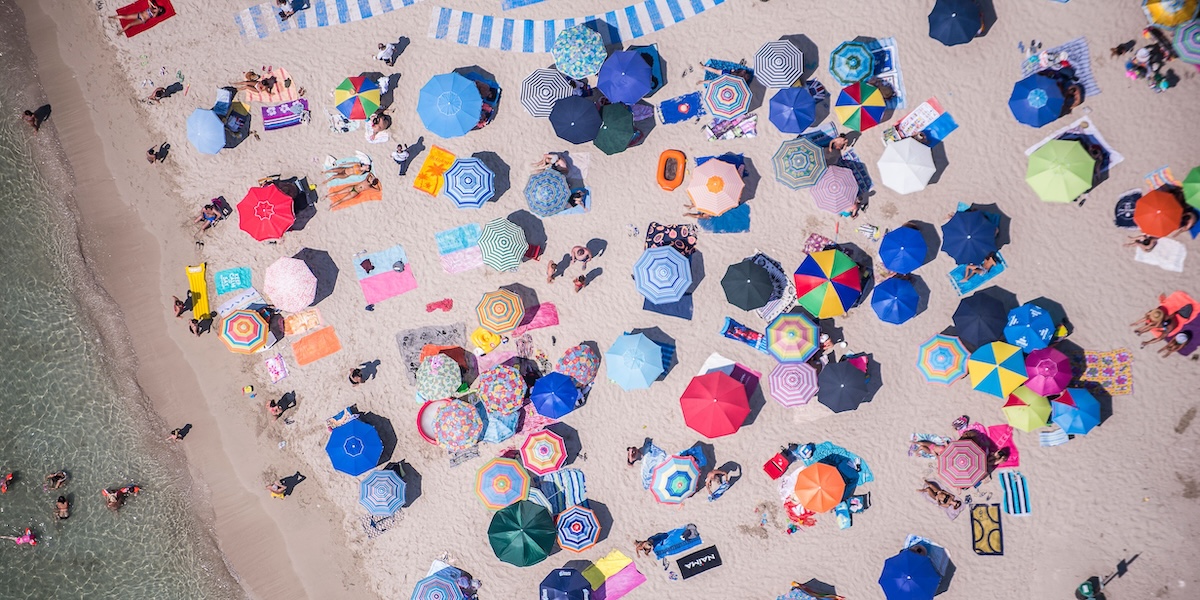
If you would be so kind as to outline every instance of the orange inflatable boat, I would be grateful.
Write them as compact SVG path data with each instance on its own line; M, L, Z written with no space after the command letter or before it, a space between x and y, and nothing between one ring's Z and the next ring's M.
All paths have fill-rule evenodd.
M657 172L657 181L661 188L667 191L673 191L679 187L683 181L686 164L686 158L682 151L675 150L664 150L660 156Z

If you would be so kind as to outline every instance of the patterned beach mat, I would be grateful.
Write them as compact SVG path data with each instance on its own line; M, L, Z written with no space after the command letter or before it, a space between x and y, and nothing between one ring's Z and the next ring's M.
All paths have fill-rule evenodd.
M1069 61L1075 70L1075 74L1085 91L1085 97L1097 96L1101 92L1091 68L1089 47L1085 37L1081 37L1055 47L1042 51L1047 53L1052 61L1062 52L1067 52ZM1025 59L1021 66L1021 76L1026 77L1041 70L1038 54Z
M307 7L285 21L279 17L280 7L273 2L268 2L252 6L235 14L234 22L242 36L249 39L262 39L274 34L297 30L324 27L358 21L413 5L422 0L311 0L306 2Z

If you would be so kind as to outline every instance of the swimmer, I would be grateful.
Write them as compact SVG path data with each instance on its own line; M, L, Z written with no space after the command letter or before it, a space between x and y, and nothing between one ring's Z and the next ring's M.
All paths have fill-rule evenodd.
M70 504L66 497L59 495L55 503L55 517L60 520L65 520L69 518L70 514Z
M54 473L49 474L45 476L46 489L58 489L67 483L69 477L66 472L61 470Z
M36 546L37 542L36 538L30 529L26 528L23 535L18 537L16 536L0 536L0 538L12 540L19 546L20 545L27 544L31 546Z
M0 480L0 494L7 493L9 486L14 480L14 473L6 473Z

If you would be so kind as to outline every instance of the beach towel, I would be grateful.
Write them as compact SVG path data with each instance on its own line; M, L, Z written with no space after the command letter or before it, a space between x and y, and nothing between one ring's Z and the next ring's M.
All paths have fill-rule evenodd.
M635 564L630 563L616 573L608 577L598 591L592 596L592 600L619 600L634 590L646 581L646 577L637 568Z
M764 354L768 353L766 336L762 333L754 330L726 316L724 322L719 332L725 338L740 342Z
M341 344L332 325L316 330L300 338L292 343L292 348L296 362L300 366L305 366L322 358L328 356L341 350Z
M282 355L277 353L275 356L265 359L264 364L273 385L288 376L288 371Z
M389 270L381 274L363 279L359 281L366 303L372 305L387 299L404 294L417 288L418 284L413 272L413 268L410 264L401 272Z
M276 77L276 83L270 92L248 90L243 92L246 102L256 102L274 104L290 103L301 99L299 92L300 87L291 77L287 70L281 67L268 67L264 72L260 73L262 80L271 77Z
M980 504L971 506L971 515L973 539L973 550L977 555L988 556L1003 556L1003 543L1000 504Z
M944 445L950 443L953 439L948 437L925 433L913 433L910 438L911 443L908 452L908 456L917 456L928 459L934 459L936 456L925 450L916 443L920 441L927 441L939 445Z
M994 446L988 450L993 453L1001 449L1007 449L1009 452L1009 457L1002 463L998 464L995 468L1014 468L1020 466L1019 453L1016 446L1012 426L1005 424L999 424L986 427L986 434Z
M693 302L691 294L685 294L682 299L676 302L661 304L653 304L648 300L644 300L643 305L643 310L656 313L679 318L691 321L693 313Z
M265 305L266 302L257 290L251 287L237 295L230 298L220 305L215 311L218 316L223 317L227 316L234 311L257 304Z
M131 38L139 34L152 28L161 22L175 16L176 12L170 0L155 0L155 4L163 8L163 13L156 17L149 19L146 23L135 24L126 29L124 34L127 38ZM122 15L134 15L149 8L149 4L148 0L137 0L137 1L117 9L115 14Z
M806 459L801 459L806 467L818 462L835 465L848 482L854 482L858 485L863 485L874 480L873 473L865 460L853 453L828 441L815 445L812 456ZM856 471L854 466L856 463L858 467Z
M546 0L504 0L501 4L501 10L505 11L530 5L539 3Z
M840 165L851 170L858 185L858 193L861 195L865 194L873 189L873 182L865 165L855 149L848 148L842 151L842 157Z
M573 215L584 214L590 211L592 204L592 192L590 188L584 187L579 188L574 188L570 191L573 193L580 190L584 192L583 198L579 205L569 207L550 216Z
M286 336L297 336L324 325L319 308L313 307L300 312L287 315L284 319L284 331Z
M819 234L811 233L810 234L804 243L802 250L804 253L809 254L820 251L829 246L834 245L834 240Z
M388 530L396 526L401 517L399 511L392 515L380 517L378 516L364 515L359 517L360 524L367 539L374 539L380 536Z
M1171 272L1182 273L1187 255L1187 247L1182 243L1172 238L1159 238L1154 248L1148 252L1139 247L1134 250L1134 258L1135 262L1152 265Z
M1132 369L1132 357L1128 350L1124 348L1105 352L1085 350L1083 372L1079 377L1081 381L1095 383L1104 389L1109 395L1114 396L1131 394L1133 390Z
M529 331L554 326L559 324L559 318L556 305L549 302L545 302L527 310L526 316L521 324L512 332L511 337L517 337L523 335Z
M1057 429L1047 432L1039 432L1039 445L1042 447L1051 447L1067 443L1070 439L1069 435L1061 429Z
M708 141L723 140L730 140L744 138L753 138L757 136L757 115L753 113L727 119L715 119L709 124L704 125L702 129Z
M999 473L999 482L1003 492L1003 508L1005 513L1017 516L1030 514L1031 510L1025 476L1019 472L1007 472Z
M642 455L642 465L641 472L643 488L648 490L653 480L653 469L666 460L668 456L665 451L655 445L652 441L647 441L641 449Z
M799 136L811 141L819 147L824 148L828 146L832 140L838 136L838 129L836 123L831 120L823 124L814 126L807 129Z
M416 373L420 365L420 354L425 345L463 346L465 342L465 323L455 323L450 325L438 326L428 326L400 331L395 338L411 385L416 385Z
M1174 177L1169 166L1164 166L1146 175L1144 179L1147 187L1152 190L1165 186L1182 187L1180 182Z
M986 273L974 275L964 282L962 280L966 273L967 265L958 265L947 274L952 287L958 296L966 295L980 288L985 284L1004 272L1007 267L1007 262L998 250L996 254L997 264Z
M587 500L586 491L586 482L584 474L581 470L572 468L564 468L541 476L539 487L551 504L555 507L551 512L557 514L572 506L579 505L586 505Z
M307 99L301 98L300 99L270 106L261 107L261 111L264 130L269 131L294 126L300 124L309 110Z
M185 271L188 281L191 297L193 314L196 319L202 320L209 317L209 301L206 275L206 263L201 263L198 265L186 266Z
M290 19L283 20L278 17L281 8L273 1L255 5L235 13L234 23L242 37L253 39L261 39L270 35L296 30L318 28L358 21L415 4L418 0L362 0L355 2L349 2L342 0L291 0L291 8L297 11Z
M351 121L339 112L326 109L328 123L331 132L338 133L347 133L355 131L359 129L365 121Z
M708 114L704 107L700 92L693 92L659 102L656 108L656 113L660 121L664 124L669 125L700 118Z
M1067 52L1069 62L1079 83L1084 88L1085 98L1094 96L1101 93L1090 65L1090 52L1086 37L1081 37L1055 47L1043 50L1041 53L1025 58L1021 65L1021 78L1027 77L1042 70L1039 60L1039 54L1046 53L1053 62L1061 52Z
M478 224L471 223L453 229L436 232L435 237L440 261L444 271L453 274L462 272L483 266L482 255L481 251L477 244L482 230Z
M729 74L735 70L744 70L749 72L748 84L753 82L754 69L752 67L742 63L717 59L709 59L704 62L704 65L720 71L722 75ZM716 80L720 76L705 69L704 74L704 81L707 82Z
M888 83L894 91L894 96L884 101L886 106L890 110L902 109L906 107L906 95L896 39L891 37L871 41L867 43L875 62L874 76Z
M350 183L336 186L332 186L327 190L331 194L338 193L348 189L355 185L359 185L361 191L357 195L352 198L340 200L336 205L331 202L330 210L335 211L339 210L367 202L382 201L382 190L367 186L365 182L359 182L358 184ZM365 179L365 174L361 178Z
M248 288L252 286L251 277L251 270L247 267L235 267L216 272L213 276L215 290L217 296Z
M413 181L413 187L434 197L438 195L443 184L443 176L456 159L455 155L438 146L434 145L430 149Z
M741 233L750 231L750 204L742 204L737 207L728 211L719 216L699 219L697 224L704 231L721 234L728 233Z
M1142 194L1141 190L1137 188L1133 188L1120 194L1114 208L1114 225L1120 228L1129 229L1136 229L1137 227L1133 219L1133 215L1135 210L1137 201L1141 198Z
M671 246L688 258L695 252L698 239L696 234L699 228L694 225L664 225L652 220L647 226L645 237L645 248Z

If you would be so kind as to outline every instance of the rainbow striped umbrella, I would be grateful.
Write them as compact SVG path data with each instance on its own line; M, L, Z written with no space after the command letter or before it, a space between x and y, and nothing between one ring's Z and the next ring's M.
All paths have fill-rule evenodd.
M948 385L953 383L967 374L967 361L968 353L959 338L938 334L928 340L919 347L916 366L925 378L927 382Z
M782 363L802 363L812 357L818 348L819 338L819 328L805 316L799 313L785 313L776 317L766 328L767 350L775 358Z
M1005 399L1028 379L1023 353L1018 347L1002 342L992 342L981 347L972 353L968 361L968 371L973 389Z
M799 304L811 314L819 318L829 318L845 314L859 298L862 291L859 266L843 252L836 250L824 250L807 255L794 274Z
M677 302L683 297L692 283L691 261L671 245L646 249L633 266L633 275L637 289L647 300L656 305Z
M809 191L817 207L832 213L838 214L852 209L859 194L859 187L853 173L850 169L840 166L828 166L816 183Z
M466 596L457 583L457 569L447 567L418 581L416 584L410 600L466 600Z
M374 112L380 108L381 100L381 91L377 82L367 77L357 76L347 78L334 89L334 101L337 110L349 120L367 120Z
M530 435L521 446L520 454L522 462L527 470L537 475L543 475L561 469L567 457L564 439L550 430L543 430Z
M384 516L391 515L401 508L405 502L406 484L394 470L374 470L360 483L360 495L359 502L371 515Z
M476 445L483 431L484 424L481 415L475 405L459 400L453 400L439 409L434 424L434 432L439 443L452 452L460 452Z
M580 505L575 505L562 512L557 518L557 533L559 545L565 550L576 552L583 552L598 544L601 529L596 513L592 510Z
M722 119L731 119L748 112L753 95L744 79L730 75L723 75L708 83L703 96L703 100L705 107L714 117Z
M700 473L696 461L691 457L672 455L654 468L652 472L650 489L657 501L664 504L680 504L687 498L693 494L697 488Z
M557 362L556 371L572 377L579 386L587 386L593 382L598 372L600 362L600 358L593 346L580 344L569 348Z
M814 367L806 363L800 362L779 363L771 372L768 379L771 396L780 404L785 407L793 407L807 404L819 390L817 373Z
M1051 416L1052 410L1049 400L1024 386L1020 386L1013 390L1002 410L1011 426L1026 432L1031 432L1046 425Z
M487 411L493 413L510 414L519 409L524 402L526 390L526 384L517 368L507 365L499 365L483 373L476 379L474 386Z
M489 510L499 510L509 505L527 498L531 480L529 475L517 460L506 458L493 458L477 471L475 490L477 495Z
M476 311L479 322L483 328L498 334L506 333L516 328L521 322L524 317L524 309L522 299L515 293L506 289L500 289L484 294L477 306Z
M836 99L833 110L842 124L857 131L864 131L879 124L882 120L886 107L882 93L874 86L865 83L855 82L841 91Z
M219 332L219 337L233 353L251 354L257 352L265 346L269 329L267 324L261 316L255 311L247 309L235 310L223 319Z

